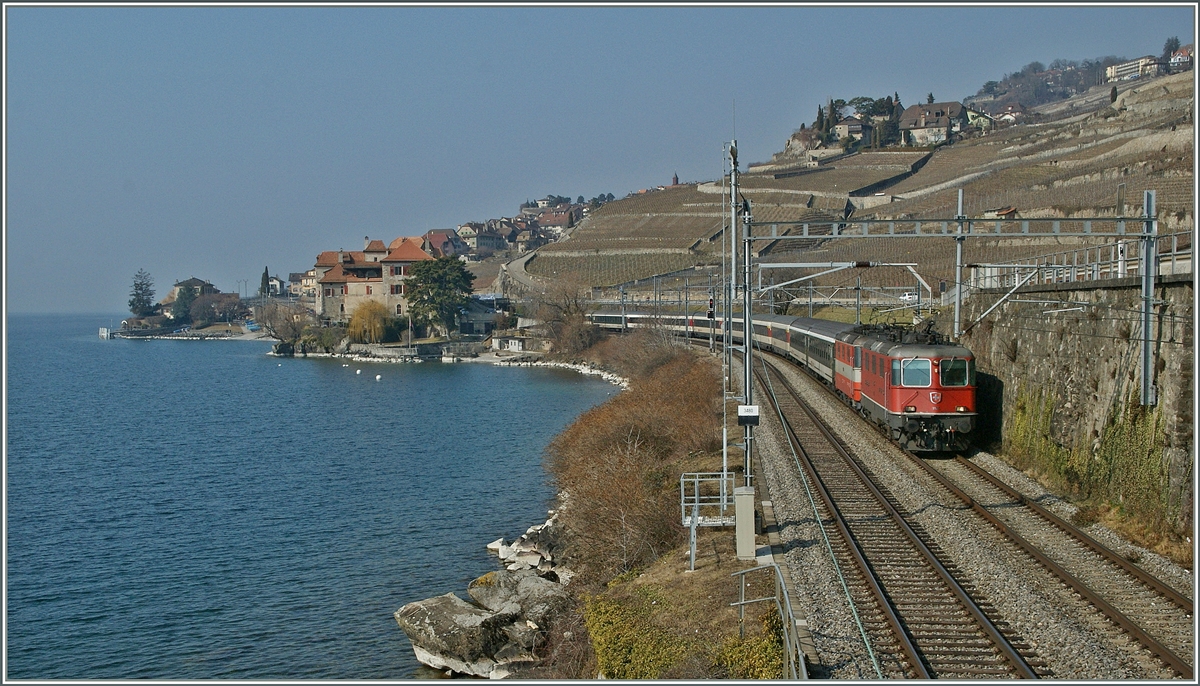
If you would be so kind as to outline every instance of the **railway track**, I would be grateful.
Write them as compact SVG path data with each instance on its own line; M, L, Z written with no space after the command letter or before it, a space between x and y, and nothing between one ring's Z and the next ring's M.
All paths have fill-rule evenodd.
M945 461L925 460L910 454L911 458L961 501L992 522L998 523L997 528L1040 565L1052 573L1165 664L1187 680L1193 678L1194 667L1185 657L1194 652L1194 602L1092 539L1077 528L1042 508L963 457Z
M768 365L764 371L756 371L783 421L789 438L827 513L843 536L841 556L857 570L858 579L851 584L851 593L880 662L912 678L1034 678L1051 675L1045 665L1018 636L1014 636L988 603L975 597L974 589L953 566L944 564L936 544L902 515L893 499L805 405L783 377Z
M1194 666L1189 658L1194 654L1194 614L1193 601L1094 540L1076 527L1041 507L962 456L949 460L926 460L905 451L900 451L952 495L977 513L1021 550L1109 620L1113 627L1136 641L1164 665L1186 679L1194 679ZM779 376L773 373L771 383L788 389L787 395L800 404L799 399Z

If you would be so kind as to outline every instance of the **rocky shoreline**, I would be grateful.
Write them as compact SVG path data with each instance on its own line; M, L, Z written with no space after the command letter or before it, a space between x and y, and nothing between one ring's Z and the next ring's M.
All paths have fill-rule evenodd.
M472 602L467 602L452 592L439 596L406 604L394 613L394 618L411 642L416 659L425 666L448 673L496 679L518 677L523 670L537 666L540 662L535 653L558 615L570 604L570 595L566 588L574 574L558 560L560 527L556 511L551 510L545 523L533 526L511 543L498 539L486 545L504 567L473 580L466 589Z
M412 645L415 658L425 666L451 674L491 678L520 678L521 672L539 665L541 661L536 655L554 621L572 602L567 588L575 572L561 564L560 526L557 510L549 510L545 523L532 526L510 543L502 537L487 544L486 549L496 556L502 568L471 581L466 590L472 602L467 602L453 592L406 604L393 614ZM485 360L500 366L549 367L567 369L594 376L627 390L628 379L591 365L541 360L500 360ZM355 357L355 361L394 361Z

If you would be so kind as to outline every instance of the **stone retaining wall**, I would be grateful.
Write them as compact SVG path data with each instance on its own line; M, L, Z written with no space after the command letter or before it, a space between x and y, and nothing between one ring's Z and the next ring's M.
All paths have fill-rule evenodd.
M1048 440L1077 455L1100 455L1106 430L1130 408L1138 406L1140 389L1140 278L1072 284L1063 283L1023 288L964 336L962 341L975 353L980 374L980 438L993 445L1012 438L1014 413L1020 403L1041 397L1050 416ZM1154 296L1163 303L1155 309L1153 343L1163 461L1169 479L1166 487L1177 529L1190 530L1193 516L1192 472L1193 468L1193 284L1190 275L1160 277ZM996 301L1005 291L983 291L964 303L961 321L965 327ZM1064 301L1067 305L1013 301ZM1051 312L1076 306L1081 310Z

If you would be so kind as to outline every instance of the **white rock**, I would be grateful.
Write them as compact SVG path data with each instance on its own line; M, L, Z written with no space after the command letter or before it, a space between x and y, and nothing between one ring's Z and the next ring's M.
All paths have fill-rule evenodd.
M513 562L506 567L509 571L519 571L529 569L531 568L530 565L525 562L518 560L519 561Z
M516 555L518 551L511 547L503 544L501 544L497 550L498 557L504 561L512 560Z
M486 549L492 552L498 552L500 548L505 546L505 542L504 538L499 538L494 541L486 545Z
M541 555L536 552L519 552L516 557L517 562L524 563L530 568L537 567L543 559Z

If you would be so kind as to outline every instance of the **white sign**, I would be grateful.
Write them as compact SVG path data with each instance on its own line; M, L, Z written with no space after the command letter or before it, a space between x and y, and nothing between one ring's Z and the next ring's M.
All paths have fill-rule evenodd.
M738 426L747 426L745 425L755 426L759 425L759 405L738 405Z

